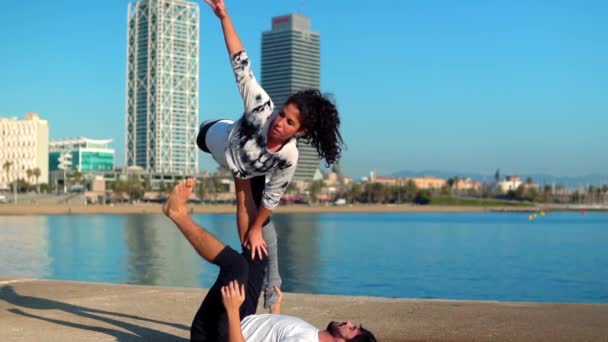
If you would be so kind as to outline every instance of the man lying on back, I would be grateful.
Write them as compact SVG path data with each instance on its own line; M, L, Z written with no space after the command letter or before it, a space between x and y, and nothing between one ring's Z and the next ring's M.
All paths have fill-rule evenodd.
M225 245L209 232L195 223L189 215L186 204L196 182L193 178L181 182L174 187L167 201L163 206L163 211L177 226L201 257L209 262L219 266L220 271L216 280L203 301L193 321L191 328L191 341L267 342L377 342L371 332L348 321L340 323L330 322L325 330L320 330L299 318L275 314L255 315L262 288L266 263L266 259L252 259L250 251L244 248L241 254ZM280 303L273 311L279 313Z

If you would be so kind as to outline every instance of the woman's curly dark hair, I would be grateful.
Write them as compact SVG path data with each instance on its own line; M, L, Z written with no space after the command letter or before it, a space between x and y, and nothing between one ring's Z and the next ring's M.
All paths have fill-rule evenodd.
M327 166L337 163L341 157L341 153L345 146L339 130L340 122L339 114L334 104L317 90L311 89L297 92L291 95L285 103L285 105L292 104L296 106L300 112L301 128L305 129L305 133L300 139L305 142L310 144L316 149L319 156L326 161Z

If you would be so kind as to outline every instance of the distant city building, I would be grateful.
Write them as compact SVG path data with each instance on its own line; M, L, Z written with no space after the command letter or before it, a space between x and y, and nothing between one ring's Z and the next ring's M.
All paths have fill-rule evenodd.
M330 172L325 176L324 183L328 186L339 185L341 177L335 172Z
M370 183L375 183L376 181L377 176L376 174L376 170L374 169L372 169L369 174L369 178L368 179Z
M539 184L533 183L527 184L529 183L523 183L522 185L523 187L526 191L531 189L535 189L535 190L539 191L541 190L541 186Z
M479 190L481 187L481 182L470 179L472 178L467 178L465 179L458 179L455 183L454 181L453 188L456 190Z
M443 187L447 182L445 179L432 176L423 176L425 177L407 178L404 180L403 184L407 184L409 180L413 181L418 189L439 189Z
M196 134L199 122L198 116L199 94L198 84L199 70L199 7L197 3L183 0L141 0L129 4L127 20L126 141L126 166L140 166L149 173L193 175L198 172L198 149L196 145Z
M0 188L4 189L8 189L11 183L18 179L22 179L27 181L32 184L41 183L47 183L49 175L48 169L49 129L48 121L40 119L38 113L26 113L23 121L16 118L0 118L0 163L2 167L0 175ZM33 176L28 177L28 170L32 173L35 169L39 170L39 177Z
M115 150L108 145L113 141L110 139L97 140L82 137L51 141L49 145L49 169L51 172L60 170L59 165L59 160L62 155L69 154L71 162L67 170L79 171L84 173L89 172L106 172L114 170L115 158Z
M507 177L496 184L496 189L501 192L505 193L511 190L516 190L522 183L522 182L519 176L507 176Z
M320 88L320 37L319 33L311 31L310 18L297 14L291 14L272 18L272 29L262 33L262 46L261 83L277 107L281 107L290 95L299 90ZM316 150L311 145L299 144L299 160L294 179L301 180L312 180L320 166L320 162Z
M399 183L400 179L395 177L375 177L375 180L372 182L382 184L388 186L395 186L399 185Z
M352 177L348 177L338 173L334 172L329 172L326 176L324 181L326 185L330 186L337 185L348 185L352 183Z

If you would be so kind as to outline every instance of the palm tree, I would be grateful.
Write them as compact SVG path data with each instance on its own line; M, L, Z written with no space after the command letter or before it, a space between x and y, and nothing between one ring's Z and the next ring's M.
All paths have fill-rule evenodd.
M344 185L344 177L341 166L338 164L333 164L331 168L332 172L333 172L336 174L338 183L341 187L342 186Z
M389 196L389 189L384 185L380 183L371 183L368 189L371 193L372 203L385 203L387 199Z
M41 174L41 170L38 168L34 168L33 170L33 174L36 179L37 191L38 192L40 192L38 181Z
M361 196L362 188L361 190L361 185L357 183L355 183L351 185L350 190L347 191L347 194L348 200L351 204L357 201L359 201L359 197Z
M529 201L534 202L535 202L538 200L539 194L538 190L536 188L532 187L527 190L526 198L527 197Z
M298 191L298 188L295 183L289 183L289 184L285 192L288 194L292 194Z
M205 183L204 179L201 180L201 181L197 183L196 193L199 198L201 201L204 200L206 194Z
M131 202L134 200L138 200L142 197L143 193L143 187L139 175L131 175L128 179L127 184L129 196Z
M33 170L29 168L26 171L27 179L27 181L29 184L33 175Z
M461 179L457 176L456 175L453 179L453 186L456 187L457 194L458 194L459 186L460 188L460 183Z
M214 199L217 203L218 198L218 194L220 191L222 187L221 179L217 176L213 176L211 179L212 190L213 190L214 195Z
M114 198L115 200L117 196L119 199L120 197L121 203L123 198L123 194L128 193L129 189L129 187L128 183L120 179L115 180L111 185L111 189L113 190L114 194Z
M450 178L447 180L447 184L450 196L451 194L452 196L452 192L454 192L454 188L455 186L457 191L458 189L460 181L460 178L457 176Z
M318 195L321 190L325 185L322 179L311 183L309 189L311 201L316 203Z
M544 185L543 190L543 202L550 202L552 198L552 186L550 185Z
M3 165L3 169L6 173L7 185L8 185L10 181L9 178L10 169L13 164L14 163L10 161L6 161Z
M417 192L418 192L418 189L415 183L412 179L409 179L406 184L406 201L410 202L414 200Z
M74 172L73 176L74 182L79 185L82 178L83 174L81 173L83 172L77 171L75 172Z
M144 191L151 191L151 178L149 174L145 176L144 179L143 187Z

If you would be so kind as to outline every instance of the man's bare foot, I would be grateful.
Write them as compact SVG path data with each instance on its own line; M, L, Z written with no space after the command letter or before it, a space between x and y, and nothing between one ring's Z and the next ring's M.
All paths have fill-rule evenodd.
M172 190L167 200L164 204L162 208L163 213L167 216L173 220L182 216L187 216L187 202L189 197L193 190L196 183L196 179L191 178L180 181Z

